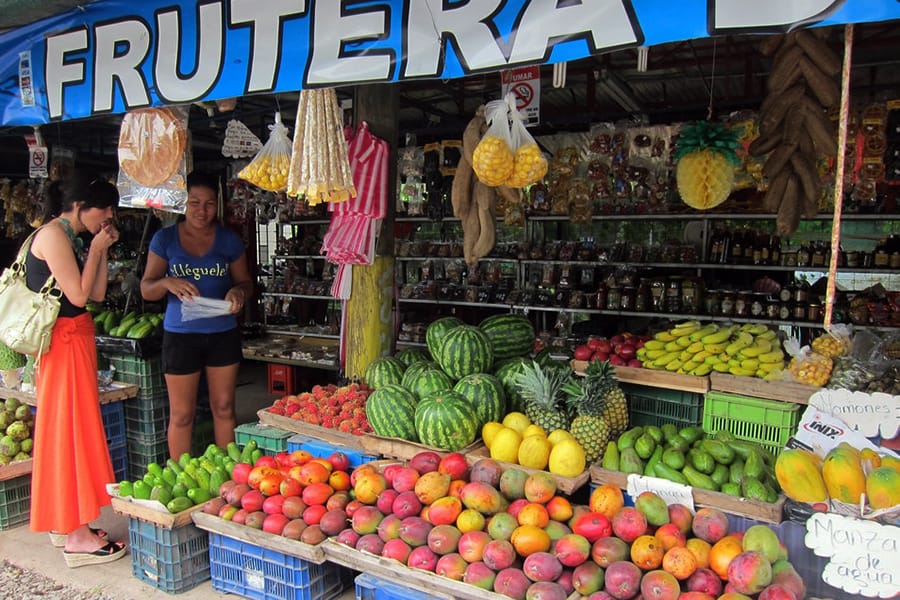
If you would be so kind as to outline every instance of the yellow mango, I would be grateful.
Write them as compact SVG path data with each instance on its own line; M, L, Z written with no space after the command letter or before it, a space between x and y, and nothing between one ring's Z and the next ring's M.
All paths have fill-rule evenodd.
M834 499L851 504L859 504L860 497L866 490L866 477L863 471L859 453L856 449L843 445L833 449L827 454L822 467L822 475L829 495Z
M900 472L890 467L880 467L873 470L866 479L866 492L870 504L873 509L881 509L888 508L900 504Z
M813 453L799 449L787 449L778 456L775 466L775 474L779 484L786 495L799 502L821 502L828 500L828 492L820 468L821 461Z

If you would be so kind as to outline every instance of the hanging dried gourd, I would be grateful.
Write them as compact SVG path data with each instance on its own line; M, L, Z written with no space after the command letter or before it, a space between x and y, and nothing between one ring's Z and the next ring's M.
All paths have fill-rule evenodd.
M344 136L341 111L334 88L301 91L299 100L287 187L288 196L304 196L310 206L323 202L340 202L356 196L347 151L347 143Z
M719 205L728 198L734 183L735 168L738 164L737 151L738 141L736 132L719 123L704 121L700 121L686 127L681 131L677 146L676 158L677 162L676 179L679 193L683 201L689 206L698 210L706 210Z

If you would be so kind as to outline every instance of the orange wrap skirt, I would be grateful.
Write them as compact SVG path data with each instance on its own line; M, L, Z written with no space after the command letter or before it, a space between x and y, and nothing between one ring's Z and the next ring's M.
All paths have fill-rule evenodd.
M95 334L91 314L85 313L75 317L58 319L53 329L50 348L41 358L36 376L37 408L34 439L30 526L32 531L51 531L67 533L99 517L101 507L111 503L105 485L115 480L99 404Z

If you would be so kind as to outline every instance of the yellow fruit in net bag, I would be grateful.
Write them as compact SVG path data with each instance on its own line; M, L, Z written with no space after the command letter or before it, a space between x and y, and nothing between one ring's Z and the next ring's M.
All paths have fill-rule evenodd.
M239 177L263 189L270 191L282 191L286 189L290 160L290 156L278 154L273 158L267 155L258 157L239 172Z
M794 357L789 364L789 371L796 380L802 383L818 387L823 387L828 383L833 366L833 362L831 358L816 353L812 353L802 357Z
M483 183L489 186L496 186L503 185L512 174L514 169L514 156L506 141L496 136L486 135L481 140L475 149L473 155L473 168L478 179Z
M831 358L842 356L849 351L849 340L845 341L829 333L826 333L812 340L811 346L813 351L824 356Z
M505 185L512 187L521 188L541 180L546 174L548 169L548 165L547 161L536 144L528 144L518 147L515 154L513 174L506 180Z

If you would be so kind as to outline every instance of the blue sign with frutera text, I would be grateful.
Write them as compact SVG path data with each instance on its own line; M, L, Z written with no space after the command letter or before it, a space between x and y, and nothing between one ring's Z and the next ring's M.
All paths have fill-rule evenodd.
M30 125L121 112L136 108L314 88L421 79L452 79L520 66L570 61L623 48L736 33L781 33L797 27L900 19L900 3L896 0L465 0L155 0L100 0L0 35L0 125Z

